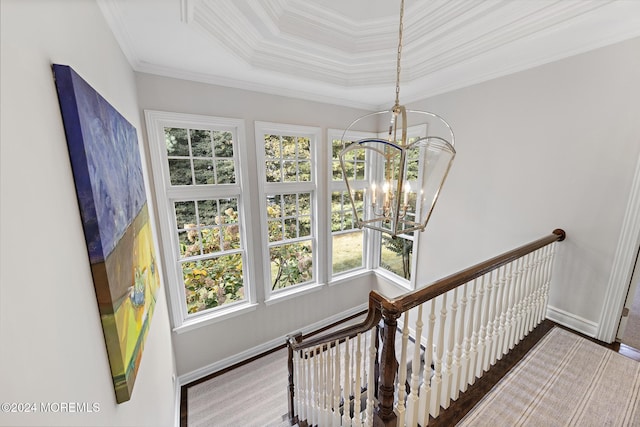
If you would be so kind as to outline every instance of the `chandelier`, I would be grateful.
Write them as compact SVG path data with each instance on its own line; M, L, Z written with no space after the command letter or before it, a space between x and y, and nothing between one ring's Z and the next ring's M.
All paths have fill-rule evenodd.
M391 109L368 114L353 121L344 132L341 140L344 148L338 156L356 224L360 228L364 227L390 234L394 238L398 235L424 230L445 180L455 155L453 130L443 118L434 113L407 109L399 101L404 9L404 0L401 0L398 50L396 72L395 103ZM361 138L362 129L385 129L385 137L380 137L381 132L375 132L376 136ZM367 164L366 175L357 165Z

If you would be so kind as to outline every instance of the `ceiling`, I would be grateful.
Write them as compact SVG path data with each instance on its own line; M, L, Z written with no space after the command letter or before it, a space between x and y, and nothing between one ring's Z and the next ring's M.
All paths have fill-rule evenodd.
M388 108L394 101L400 0L97 0L100 8L134 70L147 73L369 109ZM533 67L640 35L640 0L406 0L403 36L400 100L406 103Z

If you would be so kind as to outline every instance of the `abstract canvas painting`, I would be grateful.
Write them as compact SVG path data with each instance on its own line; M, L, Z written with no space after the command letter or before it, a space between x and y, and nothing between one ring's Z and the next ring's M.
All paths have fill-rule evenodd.
M121 403L130 400L154 308L160 281L136 129L68 65L52 65L56 84L71 164L93 279L117 402Z

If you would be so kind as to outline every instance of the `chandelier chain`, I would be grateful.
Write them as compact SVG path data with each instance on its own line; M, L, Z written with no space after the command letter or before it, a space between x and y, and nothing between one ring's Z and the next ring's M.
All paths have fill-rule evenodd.
M401 0L400 12L398 44L397 55L396 81L395 93L396 91L395 106L398 107L399 105L400 80L401 66L401 55L402 51L403 29L404 7L404 0Z

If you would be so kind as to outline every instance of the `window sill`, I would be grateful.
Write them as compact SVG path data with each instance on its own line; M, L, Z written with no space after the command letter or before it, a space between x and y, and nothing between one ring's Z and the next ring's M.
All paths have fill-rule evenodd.
M371 276L375 273L369 269L358 269L334 276L329 284L330 287L343 284L348 283L355 279L368 276Z
M174 328L173 332L179 334L222 321L253 311L260 305L256 303L242 302L227 308L217 310L211 313L204 313L201 315L186 319L180 326Z
M283 301L293 298L299 297L299 296L317 291L323 288L324 284L315 283L311 283L311 284L296 286L292 289L280 291L271 295L265 302L267 306Z
M378 268L373 271L377 277L384 279L399 288L411 291L415 290L415 286L408 280L400 277L397 275L386 270L382 268Z

